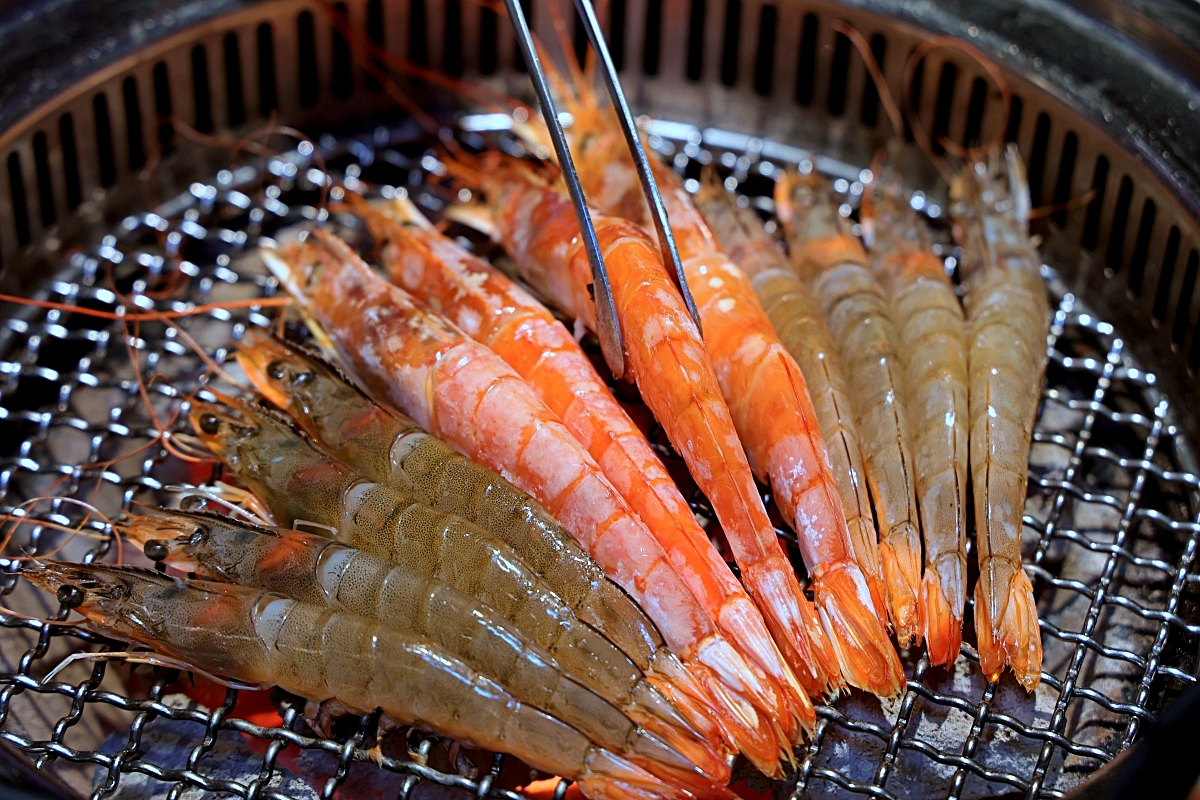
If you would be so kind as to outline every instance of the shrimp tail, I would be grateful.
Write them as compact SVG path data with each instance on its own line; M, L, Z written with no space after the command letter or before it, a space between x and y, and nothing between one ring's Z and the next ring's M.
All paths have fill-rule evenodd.
M879 541L879 554L892 623L898 641L903 647L911 642L920 643L923 635L921 623L921 546L920 537L915 527L897 526Z
M585 774L578 779L578 786L590 800L685 800L693 795L685 791L670 787L641 768L607 751L597 749L587 758ZM714 786L714 797L723 797L731 794L726 790L721 790Z
M936 561L926 569L922 585L922 627L925 634L927 649L932 666L951 665L957 658L961 649L963 612L965 601L965 565L956 553Z
M733 694L715 671L693 665L692 672L698 677L710 696L717 723L720 727L724 738L732 742L751 763L765 775L775 779L782 779L784 772L779 756L790 754L790 743L786 735L775 721L766 716L749 702Z
M981 669L990 681L997 681L1006 663L1011 667L1018 681L1031 693L1040 683L1043 653L1037 611L1031 583L1025 570L992 558L987 566L982 565L975 593L975 620Z
M887 636L882 619L878 616L863 573L854 562L846 562L817 570L813 577L814 594L821 619L837 655L843 678L851 685L882 697L894 697L904 689L906 679L897 654Z

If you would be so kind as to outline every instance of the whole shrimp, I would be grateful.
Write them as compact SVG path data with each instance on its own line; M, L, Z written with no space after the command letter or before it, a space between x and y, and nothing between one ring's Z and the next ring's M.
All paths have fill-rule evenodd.
M804 598L765 511L708 353L652 242L642 228L620 219L596 213L593 219L612 282L618 316L621 320L629 365L643 397L686 462L699 487L709 496L738 560L743 581L766 620L773 637L806 690L815 694L837 686L841 682L837 659L811 603ZM522 168L510 165L478 175L490 205L498 234L525 279L589 327L594 328L594 307L588 287L591 280L579 240L578 225L566 196Z
M189 415L203 442L266 504L276 518L330 532L342 543L427 574L484 602L510 620L548 652L590 676L593 686L604 696L626 705L635 702L664 723L654 728L680 749L690 746L692 731L706 737L718 735L706 709L710 699L664 646L633 650L636 666L605 638L578 620L608 598L594 591L586 558L561 561L557 570L539 576L507 544L462 518L422 505L399 489L373 483L316 448L285 421L243 402L231 408L194 401ZM701 747L699 755L689 749L689 756L719 780L723 774L720 755ZM636 614L625 611L617 619L634 619ZM672 728L682 728L685 735L673 736ZM647 621L647 634L658 635ZM657 688L667 690L669 701Z
M867 578L855 557L838 488L804 375L780 340L757 297L750 278L721 249L712 230L672 170L656 168L674 230L678 232L683 266L700 312L706 346L714 364L736 426L757 475L769 479L786 522L796 530L799 547L812 577L814 597L843 675L850 684L883 696L898 694L905 682L901 664L888 636L877 577ZM729 206L708 206L723 229L735 224ZM706 198L725 190L710 186Z
M826 443L848 526L851 549L866 578L877 614L884 620L887 614L880 578L877 537L848 386L835 343L823 317L817 300L793 270L777 238L768 232L754 211L737 206L726 192L705 186L695 199L722 247L747 275L783 346L795 359L805 377L817 419Z
M967 209L965 224L976 231L968 244L982 243L982 270L971 277L966 295L970 422L970 459L974 496L980 576L975 587L975 621L981 667L990 680L997 680L1007 663L1026 690L1033 691L1041 680L1042 648L1037 610L1029 578L1021 563L1020 541L1032 432L1048 357L1046 344L1050 315L1046 286L1039 272L1040 257L1027 231L1030 203L1024 168L1013 145L1005 152L1008 192L984 163L968 167L956 183L957 207Z
M636 724L633 719L646 713L638 708L620 709L592 690L501 615L480 601L424 573L319 536L284 529L259 527L212 514L159 512L126 519L116 525L117 532L142 545L148 558L219 581L278 592L299 601L322 605L381 622L390 628L427 639L501 685L519 699L547 712L589 737L595 743L642 766L660 778L709 795L716 789L685 756Z
M369 205L360 199L348 202L365 220L376 241L382 243L381 260L394 282L441 311L472 338L488 346L519 373L589 452L666 552L676 572L739 651L769 674L799 704L803 690L768 632L761 615L702 530L668 472L642 434L615 399L573 337L540 303L485 261L470 254L453 241L417 223L424 218L398 198L385 205Z
M104 635L152 647L166 657L214 674L253 684L272 685L313 700L334 700L365 715L379 708L395 720L489 750L511 753L535 768L576 780L587 796L615 800L683 798L690 796L591 741L576 729L527 703L429 640L395 630L369 619L264 590L203 581L188 581L137 568L50 562L28 566L22 573L33 584L56 595L85 617L88 627Z
M263 251L271 270L329 334L347 361L373 392L397 404L425 428L465 454L491 466L539 499L579 540L611 577L637 600L718 704L715 711L728 739L768 774L780 774L780 752L790 755L788 739L772 715L781 707L780 690L771 679L743 659L674 571L664 552L587 453L517 374L503 360L432 311L418 306L408 294L377 276L342 241L314 230L303 243L278 252ZM809 723L816 716L809 705Z
M925 571L922 586L923 628L932 665L950 664L959 656L966 589L966 497L968 454L968 396L965 334L962 309L941 260L933 254L928 232L894 182L877 186L864 206L864 226L872 230L871 264L889 293L898 336L898 354L903 367L905 397L925 551Z
M871 493L874 498L880 532L879 555L890 617L900 644L921 640L921 543L915 491L915 474L908 442L908 427L903 400L903 375L897 352L899 341L885 291L871 271L861 244L849 233L815 171L807 175L793 174L777 185L794 264L803 279L810 281L840 352L849 383Z

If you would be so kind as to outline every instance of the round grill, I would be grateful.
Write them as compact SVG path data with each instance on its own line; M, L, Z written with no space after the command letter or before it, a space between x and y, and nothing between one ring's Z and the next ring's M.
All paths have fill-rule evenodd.
M1137 28L1124 19L1083 18L1069 8L980 4L970 20L934 5L689 0L611 0L601 16L635 110L652 115L652 144L685 171L716 162L752 197L766 193L773 169L808 158L838 178L850 205L862 190L853 181L891 132L861 60L831 22L844 19L864 33L897 97L909 52L935 32L968 38L998 61L1015 94L1009 119L982 69L955 51L933 50L916 70L913 106L927 131L972 145L1000 131L1027 159L1035 204L1065 203L1096 189L1090 202L1039 222L1054 300L1053 352L1033 448L1023 548L1043 620L1046 678L1032 697L1008 680L986 685L969 645L952 671L930 668L917 651L906 654L909 688L896 704L853 694L819 710L819 727L794 776L778 784L748 775L750 787L778 796L979 797L1010 793L1058 798L1134 741L1142 725L1196 679L1200 618L1195 550L1200 537L1194 369L1200 362L1193 310L1198 261L1196 155L1181 132L1196 115L1194 89L1170 76L1194 58L1186 41L1168 40L1152 58L1138 51ZM105 311L118 307L113 289L156 311L274 296L277 288L254 255L259 238L318 217L320 169L394 187L422 182L430 138L397 111L333 29L323 7L287 0L263 3L114 3L103 14L79 1L39 10L0 26L0 69L15 76L0 102L0 284L6 292ZM187 679L172 671L86 663L42 679L72 651L115 648L96 636L4 615L0 643L0 735L10 774L65 796L190 796L199 789L248 797L305 797L369 791L409 797L440 785L484 797L511 796L512 760L481 758L417 734L377 742L373 720L343 720L331 741L304 726L300 700L275 695L269 704L235 691L217 690L201 707L180 693ZM42 494L85 500L109 513L170 498L169 484L205 482L211 474L150 445L186 395L208 380L193 343L221 362L247 324L271 325L275 309L245 306L173 320L149 317L114 320L8 304L0 337L0 501L5 513ZM518 94L528 90L506 18L463 0L351 1L332 8L396 54ZM195 143L206 134L234 138L274 121L303 128L317 145L262 158ZM911 145L897 159L924 210L936 223L946 203L924 158ZM58 606L13 578L3 605L26 614L54 616ZM57 531L25 525L6 553L47 554L64 540ZM79 560L111 555L114 542L76 537L60 556ZM73 525L83 514L67 501L47 501L30 512L50 522ZM413 89L446 122L459 105L448 93ZM544 3L534 0L531 15L544 41L554 37Z

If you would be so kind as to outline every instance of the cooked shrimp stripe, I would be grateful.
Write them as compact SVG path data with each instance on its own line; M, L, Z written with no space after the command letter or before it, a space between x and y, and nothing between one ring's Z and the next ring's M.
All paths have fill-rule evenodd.
M472 341L448 321L414 302L410 295L373 273L342 241L314 230L305 242L269 256L272 271L336 342L342 356L370 391L398 405L421 426L469 456L494 468L539 499L575 536L611 578L641 604L667 640L719 704L718 719L735 744L769 774L779 774L779 753L788 741L768 711L779 708L778 690L765 676L749 666L713 624L705 610L672 569L666 555L586 452L511 367L484 346Z

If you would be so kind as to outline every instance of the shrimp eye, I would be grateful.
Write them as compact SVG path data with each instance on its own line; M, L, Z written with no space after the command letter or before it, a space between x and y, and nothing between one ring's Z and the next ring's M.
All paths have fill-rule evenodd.
M65 584L58 588L56 595L60 604L67 608L75 608L81 605L84 601L86 596L84 591L77 586Z
M199 424L202 432L211 435L217 434L220 428L220 421L216 414L205 414L200 417Z
M272 379L281 380L285 378L287 373L287 363L281 360L274 360L267 367L267 373Z
M314 377L312 371L307 371L298 374L293 380L293 384L299 386L312 381Z
M144 553L147 558L152 561L157 562L165 561L169 555L169 549L165 541L159 540L148 540L144 546Z

